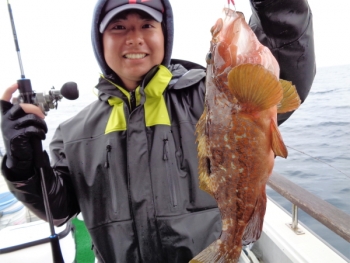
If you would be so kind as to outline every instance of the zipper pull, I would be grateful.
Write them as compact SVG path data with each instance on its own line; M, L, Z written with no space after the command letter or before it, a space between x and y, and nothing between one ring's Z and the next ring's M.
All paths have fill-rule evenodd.
M109 154L111 150L112 146L111 148L111 145L107 145L106 148L106 157L105 166L104 164L105 168L109 168Z
M163 149L163 160L168 160L167 151L167 147L168 139L163 139L164 144Z

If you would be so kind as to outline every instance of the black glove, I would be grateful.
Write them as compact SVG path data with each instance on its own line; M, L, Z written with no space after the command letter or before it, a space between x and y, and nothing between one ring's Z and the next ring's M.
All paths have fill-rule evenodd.
M2 119L1 126L2 133L7 155L6 166L16 175L23 177L24 175L31 176L34 172L34 157L33 148L30 140L35 137L44 141L47 130L47 126L44 120L33 114L26 114L20 106L19 104L14 105L6 101L0 100L0 106Z

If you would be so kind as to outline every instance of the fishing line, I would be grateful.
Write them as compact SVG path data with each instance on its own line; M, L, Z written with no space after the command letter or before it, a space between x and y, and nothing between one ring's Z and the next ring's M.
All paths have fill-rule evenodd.
M350 179L350 176L339 169L326 162L321 159L317 157L311 156L311 155L304 152L300 150L294 148L290 146L287 146L287 147L296 151L300 153L310 157L315 160L325 164L341 173Z

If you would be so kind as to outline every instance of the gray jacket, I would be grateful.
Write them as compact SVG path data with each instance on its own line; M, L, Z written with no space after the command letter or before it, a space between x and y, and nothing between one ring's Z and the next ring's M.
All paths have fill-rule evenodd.
M97 87L100 91L99 99L59 126L50 145L53 172L48 163L46 168L47 184L53 217L57 226L81 211L93 241L95 251L101 262L187 262L212 242L218 238L221 230L220 215L215 200L206 193L198 188L197 155L195 140L195 125L203 110L205 87L205 71L195 64L183 62L189 70L179 64L172 65L169 69L156 67L149 72L143 83L137 91L137 106L131 113L128 95L112 83L109 79L101 78ZM39 184L39 175L34 175L28 180L11 184L12 191L16 192L16 196L41 218L45 218ZM160 77L159 72L172 73L171 82L163 87L154 81ZM165 107L152 107L161 104Z
M145 81L138 91L137 107L131 113L127 96L103 77L97 87L100 91L100 99L69 120L60 125L50 146L54 155L53 160L60 169L67 165L71 174L71 180L87 227L92 237L96 250L103 262L135 262L185 262L189 260L218 237L221 229L219 212L215 201L206 193L198 189L197 155L195 141L195 125L202 112L204 97L204 71L200 69L188 71L180 65L173 65L171 69L173 76L173 81L180 77L175 84L169 86L164 92L146 92L154 89L159 90L161 85L152 86L151 81L158 77L156 68L150 72L150 86ZM112 114L119 109L125 114L125 126L115 123L109 127L110 118L120 118L118 114ZM154 101L157 105L164 103L165 108L152 107L147 101ZM107 102L111 97L120 99L122 109L118 103ZM170 123L163 123L163 114L168 114Z

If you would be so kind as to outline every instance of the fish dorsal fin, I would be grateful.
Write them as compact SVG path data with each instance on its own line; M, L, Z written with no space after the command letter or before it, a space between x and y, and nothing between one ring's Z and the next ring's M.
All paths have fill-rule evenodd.
M281 156L279 157L287 158L288 152L284 143L282 137L280 133L277 125L275 121L273 120L271 120L271 125L272 145L272 149L276 156Z
M283 93L283 98L280 102L277 107L277 112L280 113L284 113L289 112L295 110L300 106L301 102L295 86L292 83L292 82L281 79L280 78L281 85L282 83Z
M232 69L228 75L228 87L240 103L243 111L245 107L250 111L259 111L266 110L278 104L283 99L283 93L281 84L277 78L272 72L257 64L242 64Z

